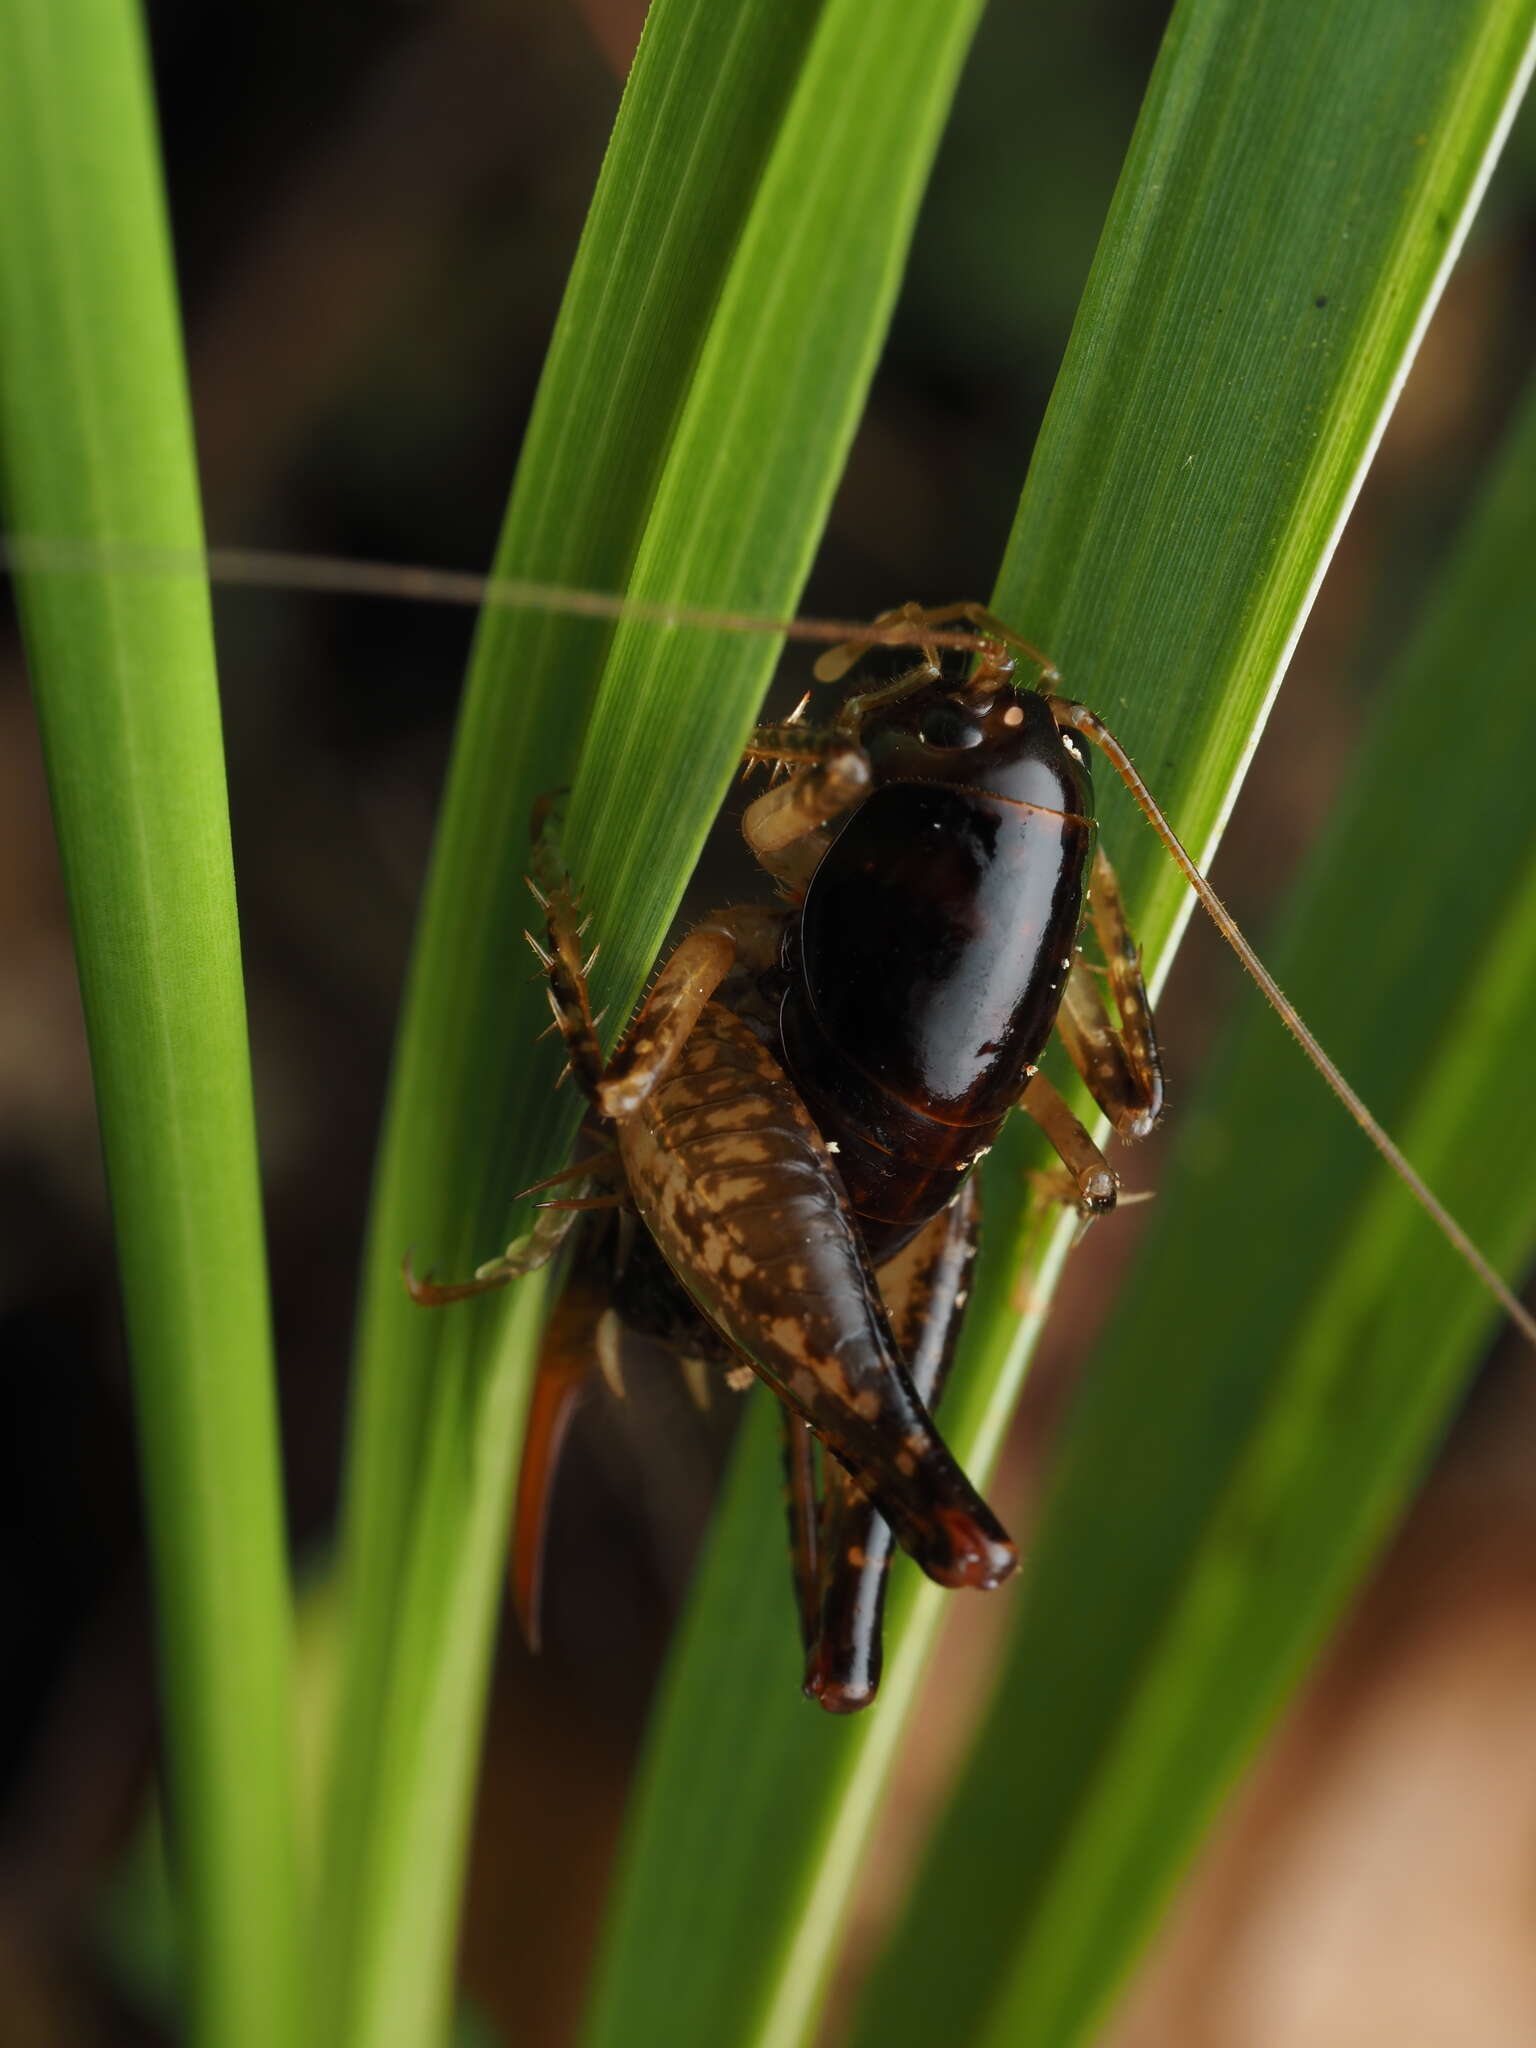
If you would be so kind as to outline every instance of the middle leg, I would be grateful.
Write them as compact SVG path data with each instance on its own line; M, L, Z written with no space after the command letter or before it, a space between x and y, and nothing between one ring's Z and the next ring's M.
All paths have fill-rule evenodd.
M1066 1169L1062 1189L1063 1198L1073 1203L1085 1223L1114 1210L1119 1196L1119 1180L1095 1141L1045 1074L1035 1071L1019 1098L1019 1106L1043 1132Z
M1057 1023L1058 1034L1087 1087L1120 1136L1136 1140L1151 1133L1164 1108L1164 1082L1151 1007L1137 947L1131 935L1113 868L1101 847L1095 853L1089 892L1090 913L1102 955L1116 1022L1110 1023L1095 972L1078 956L1069 971Z

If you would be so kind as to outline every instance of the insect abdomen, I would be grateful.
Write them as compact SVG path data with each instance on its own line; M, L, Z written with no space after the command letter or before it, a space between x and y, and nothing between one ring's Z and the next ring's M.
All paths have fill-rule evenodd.
M776 1061L749 1029L723 1008L708 1005L674 1068L620 1134L631 1193L664 1258L707 1318L855 1472L923 1569L946 1584L994 1585L1014 1567L1015 1549L945 1448L898 1355L831 1157Z

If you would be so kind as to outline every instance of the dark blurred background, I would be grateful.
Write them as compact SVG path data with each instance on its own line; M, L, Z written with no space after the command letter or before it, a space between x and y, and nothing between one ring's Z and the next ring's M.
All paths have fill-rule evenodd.
M149 8L211 540L475 568L488 561L543 355L642 11L636 0L282 1L228 8L155 0ZM1120 2045L1536 2040L1536 1964L1529 1936L1536 1846L1536 1417L1527 1372L1493 1360L1396 1554L1214 1846L1112 2039ZM0 1268L8 1685L0 1702L0 2041L76 2046L171 2040L152 1896L137 1873L156 1742L151 1625L111 1241L67 928L19 649L8 616L0 632ZM218 599L218 633L274 1284L293 1541L321 1582L336 1503L356 1262L399 987L470 632L467 616L425 607L232 591ZM1167 11L1126 0L996 0L955 109L882 368L806 605L855 616L903 599L986 594ZM504 1630L473 1860L463 1981L490 2038L568 2038L648 1701L735 1417L724 1397L702 1416L659 1370L585 1412L561 1476L542 1659ZM1445 300L1334 566L1221 860L1226 892L1256 934L1329 799L1372 681L1404 632L1526 370L1536 293L1536 140L1525 121ZM874 1940L983 1680L1003 1603L959 1603L942 1679L919 1714L883 1855L856 1915L855 1957ZM1096 1233L1072 1267L1000 1491L1019 1517L1059 1393L1106 1304L1136 1226L1132 1215ZM1236 980L1197 927L1164 1007L1175 1100L1186 1096ZM1439 2032L1422 1972L1463 1995Z

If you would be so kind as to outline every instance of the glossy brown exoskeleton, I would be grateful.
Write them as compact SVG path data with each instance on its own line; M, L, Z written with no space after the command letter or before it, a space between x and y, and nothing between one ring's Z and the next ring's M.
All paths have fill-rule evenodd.
M820 1127L838 1146L840 1170L871 1254L883 1258L944 1205L1020 1103L1056 1141L1085 1214L1113 1207L1116 1179L1035 1066L1053 1026L1122 1135L1142 1136L1161 1113L1162 1087L1149 1011L1109 863L1095 854L1094 793L1084 751L1052 700L1017 684L1002 646L967 678L947 683L933 659L880 691L849 701L824 745L824 761L856 745L858 768L838 758L838 779L865 778L865 792L836 836L813 832L780 851L769 844L775 819L747 817L748 836L779 878L805 892L789 931L780 1036L787 1069ZM1077 952L1092 870L1092 901L1121 1028L1112 1030L1092 971ZM814 765L778 797L781 812L820 810ZM817 673L838 675L847 657L826 657Z
M574 903L546 826L536 854L537 892L548 913L551 1001L573 1069L611 1137L621 1189L702 1325L769 1384L836 1461L818 1507L808 1443L790 1423L791 1513L812 1693L833 1709L862 1705L878 1681L878 1607L890 1532L942 1584L993 1587L1013 1568L1017 1553L946 1449L929 1413L964 1305L962 1270L975 1236L965 1179L1016 1103L1040 1123L1064 1161L1066 1194L1087 1217L1114 1206L1117 1178L1035 1063L1053 1024L1116 1128L1137 1136L1157 1119L1162 1090L1147 1003L1108 862L1095 849L1091 781L1069 707L1015 681L1010 635L974 606L898 615L917 630L963 616L980 630L983 652L969 676L945 677L934 649L893 682L847 699L829 729L762 728L748 754L793 771L748 808L743 830L760 863L780 885L780 904L734 906L702 921L675 951L612 1059L604 1063L591 1020ZM558 1225L488 1267L471 1287L496 1284L546 1257ZM1119 1028L1076 945L1090 903ZM535 1427L523 1498L543 1499L554 1433ZM839 681L863 651L851 646L824 658L817 675ZM418 1299L441 1301L465 1290L417 1285ZM925 1387L914 1385L908 1362L920 1354Z

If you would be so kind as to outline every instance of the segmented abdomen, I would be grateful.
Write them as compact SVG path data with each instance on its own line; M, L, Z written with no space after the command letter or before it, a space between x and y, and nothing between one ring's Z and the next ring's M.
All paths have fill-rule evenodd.
M708 1005L679 1060L620 1136L631 1192L663 1256L705 1313L801 1410L810 1410L830 1375L854 1373L854 1383L833 1393L852 1400L860 1368L887 1371L890 1346L885 1320L850 1224L831 1154L770 1052L730 1012Z
M665 1259L704 1314L860 1478L924 1568L947 1583L991 1585L1013 1567L1014 1549L961 1473L914 1392L895 1346L829 1150L777 1062L750 1030L722 1007L710 1004L671 1071L618 1133L632 1196Z

